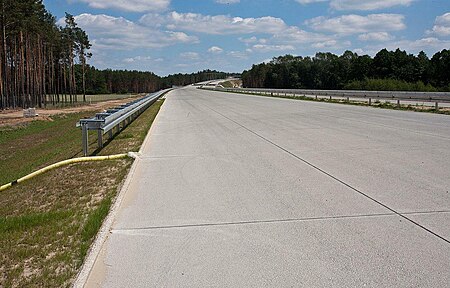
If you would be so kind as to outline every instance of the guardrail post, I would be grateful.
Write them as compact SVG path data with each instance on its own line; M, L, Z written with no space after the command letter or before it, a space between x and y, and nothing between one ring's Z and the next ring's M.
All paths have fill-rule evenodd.
M369 100L368 105L371 106L371 98L369 98Z
M397 108L400 108L400 99L398 99L397 102Z
M88 156L88 130L87 123L82 123L82 139L83 155L84 157Z
M349 102L349 98L348 95L346 101Z
M330 94L329 99L330 100L332 100L332 96Z
M439 106L438 102L435 102L435 110L438 111L439 111Z
M99 129L98 131L97 129L98 139L98 148L103 148L103 131Z

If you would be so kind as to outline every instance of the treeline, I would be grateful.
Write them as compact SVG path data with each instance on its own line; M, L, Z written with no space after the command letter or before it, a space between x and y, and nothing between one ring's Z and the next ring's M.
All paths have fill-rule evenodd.
M73 102L77 97L73 97L78 90L83 90L85 75L86 60L91 56L88 52L90 45L87 34L76 24L72 15L66 14L64 28L56 25L56 18L46 10L41 0L0 0L0 41L1 45L0 52L0 110L9 107L20 107L41 106L46 104L48 98L54 103L62 101ZM80 64L81 74L78 80L75 74L75 62Z
M89 65L86 69L86 94L132 93L154 92L158 90L175 86L183 86L198 82L216 79L220 79L225 78L232 74L211 70L206 70L188 74L175 74L161 77L151 72L147 72L123 70L113 70L109 69L103 70L99 70ZM82 74L80 65L76 65L76 78L80 78ZM77 90L79 94L82 90Z
M86 70L86 94L116 94L151 92L156 91L162 88L160 77L151 72L132 71L124 70L113 70L109 69L103 70L99 70L92 66L88 66ZM76 78L80 78L82 74L82 70L80 65L76 66L77 74ZM77 90L78 95L82 93L82 90Z
M183 86L195 83L200 82L218 79L224 79L229 76L236 75L229 73L221 72L214 70L204 70L196 73L186 74L173 74L162 78L162 82L164 87L179 86Z
M433 55L431 59L422 51L416 56L400 50L390 51L383 49L376 54L373 58L367 55L359 55L348 50L340 57L332 53L318 53L313 57L306 57L287 55L274 58L271 62L255 65L248 71L243 71L242 78L244 87L259 88L321 89L347 89L370 90L401 90L424 91L450 91L450 50L445 49Z
M99 70L87 64L87 60L92 56L89 52L91 46L88 36L85 31L78 27L73 16L66 13L65 23L62 27L56 24L56 18L46 10L42 0L0 0L0 109L23 107L45 107L48 103L77 102L77 95L83 94L83 101L87 100L85 94L122 93L133 93L152 92L166 87L186 85L196 82L226 77L229 74L216 71L207 70L191 74L178 74L161 77L149 72L118 70Z

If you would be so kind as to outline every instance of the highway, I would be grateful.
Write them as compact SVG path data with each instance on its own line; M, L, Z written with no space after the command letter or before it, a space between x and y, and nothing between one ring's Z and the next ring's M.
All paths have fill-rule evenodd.
M450 276L450 116L364 107L207 91L188 87L170 92L147 138L124 191L123 200L114 215L114 222L88 276L86 287L449 287Z

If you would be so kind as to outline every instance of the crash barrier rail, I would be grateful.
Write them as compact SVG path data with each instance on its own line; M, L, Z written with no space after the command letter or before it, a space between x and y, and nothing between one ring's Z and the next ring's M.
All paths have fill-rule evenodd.
M108 133L110 140L113 136L113 129L116 128L118 132L125 127L135 119L143 112L155 102L164 94L173 89L166 89L155 93L149 94L142 98L130 102L112 109L109 109L104 112L96 114L93 118L85 119L80 119L76 126L82 128L82 139L83 155L88 157L88 130L97 130L98 140L98 148L103 148L103 135Z
M321 90L299 89L274 89L252 88L227 88L215 87L214 90L253 94L262 94L274 96L278 96L282 95L287 96L307 96L311 97L324 96L332 99L332 97L345 98L361 98L369 100L369 106L373 100L381 99L384 100L397 100L397 104L400 105L400 100L407 101L434 102L437 111L439 108L439 103L450 103L450 92L420 92L398 91L367 91L345 90ZM203 87L207 89L212 89L209 87Z

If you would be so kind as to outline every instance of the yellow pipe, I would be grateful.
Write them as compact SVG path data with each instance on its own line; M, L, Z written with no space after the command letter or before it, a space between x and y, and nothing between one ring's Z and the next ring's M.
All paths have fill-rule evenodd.
M65 165L76 163L86 162L99 161L111 160L122 159L128 157L135 158L137 156L133 153L126 154L121 154L106 156L101 156L83 157L70 159L62 161L56 163L43 168L25 176L7 184L0 186L0 192L20 183L27 180L44 173L50 170L61 167Z

